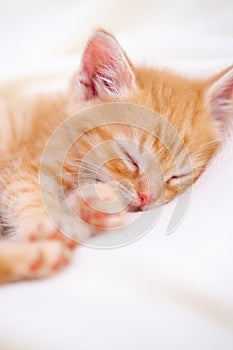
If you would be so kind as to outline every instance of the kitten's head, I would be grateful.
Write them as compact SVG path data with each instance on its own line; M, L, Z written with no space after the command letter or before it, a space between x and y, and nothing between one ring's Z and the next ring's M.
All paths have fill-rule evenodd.
M110 102L124 102L140 105L148 108L148 115L143 115L145 122L151 133L135 126L109 125L98 127L85 134L79 141L78 155L81 159L98 144L102 144L101 152L93 151L92 164L97 158L102 159L102 167L97 176L90 166L85 167L89 179L111 183L120 183L119 188L123 197L130 197L129 209L134 211L148 209L152 207L169 201L182 192L198 178L219 146L223 130L226 126L226 121L232 106L233 80L233 71L232 67L210 79L196 81L187 79L168 72L151 68L139 67L134 67L114 37L104 31L97 31L91 36L83 53L80 70L75 76L72 89L76 89L88 105ZM149 109L161 115L161 119L152 118ZM172 133L168 126L172 124L176 131ZM111 147L106 141L111 140Z

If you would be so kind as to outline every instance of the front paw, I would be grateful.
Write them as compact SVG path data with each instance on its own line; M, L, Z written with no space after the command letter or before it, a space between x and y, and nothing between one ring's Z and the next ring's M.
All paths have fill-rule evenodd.
M0 283L5 283L7 282L38 278L50 276L64 267L68 264L72 256L72 252L63 243L56 241L57 242L45 241L30 243L32 242L6 242L1 244L0 249Z
M63 242L67 247L72 248L76 247L78 243L82 242L90 237L90 231L87 226L81 223L80 224L59 207L55 206L50 213L51 218L42 208L35 208L28 213L27 217L20 217L17 223L17 227L16 228L19 239L24 241L51 240L59 240Z
M70 206L75 213L85 222L94 229L99 230L104 230L114 228L119 228L123 226L127 223L127 217L125 209L123 204L119 200L117 193L114 188L104 184L95 184L72 192L69 196L67 200Z

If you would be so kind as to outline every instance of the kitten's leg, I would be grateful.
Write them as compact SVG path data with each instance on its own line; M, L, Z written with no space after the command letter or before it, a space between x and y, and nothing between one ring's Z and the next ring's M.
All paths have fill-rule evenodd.
M28 242L11 242L0 242L0 283L4 283L18 280L45 277L54 273L63 267L69 262L71 255L71 251L58 241L54 242L48 241L44 241L32 243Z
M58 232L64 232L68 237L72 238L76 241L80 242L90 237L91 233L87 225L74 219L64 211L56 194L56 183L50 186L46 195L47 199L47 208L52 216L53 221L51 221L43 205L40 187L38 183L37 174L28 174L21 171L19 175L12 177L4 187L4 189L1 194L1 207L9 221L9 223L13 224L19 239L24 240L36 241L38 239L52 239L60 237L62 239L66 241L69 246L72 246L76 243L60 234ZM54 226L53 220L58 225Z
M76 242L80 243L88 239L93 235L96 228L103 229L122 226L126 220L125 212L121 210L112 215L104 211L99 211L86 204L82 197L75 195L75 205L78 218L67 212L61 204L57 194L59 191L58 184L51 182L45 189L47 209L52 218L50 219L43 205L41 194L41 190L38 181L38 173L33 174L23 173L21 169L21 173L15 173L4 187L4 190L1 194L1 208L5 208L8 216L10 217L10 222L14 224L19 239L24 240L36 241L38 239L48 239L61 238L66 240L68 246L74 246ZM100 192L108 196L106 203L107 207L111 207L111 203L107 201L116 195L115 190L106 185L101 184L96 186L101 187ZM88 194L88 198L92 201L94 195L94 202L98 203L98 195L96 198L96 191L93 192L93 185ZM71 239L65 238L58 232L61 232ZM80 193L77 189L76 193ZM85 222L89 223L88 226Z

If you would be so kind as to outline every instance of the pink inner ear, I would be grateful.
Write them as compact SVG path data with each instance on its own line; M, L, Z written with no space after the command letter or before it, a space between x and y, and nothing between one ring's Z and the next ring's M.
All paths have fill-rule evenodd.
M98 88L97 83L103 89L113 92L119 89L120 87L129 83L129 71L124 54L118 43L110 35L103 33L96 33L89 41L82 57L82 66L81 70L80 81L84 88L86 100L98 96Z
M101 66L111 66L112 64L112 59L110 53L109 54L110 47L107 46L105 41L100 38L97 37L89 42L87 47L84 52L83 59L83 69L88 75L91 78L96 75L96 74Z
M217 118L220 117L227 112L227 109L230 104L233 93L233 75L231 71L217 81L214 85L210 92L209 100L212 112Z
M225 87L224 85L222 89L219 94L219 95L216 96L217 102L218 102L220 106L225 106L229 104L229 100L230 100L233 93L233 78L232 81L230 81L226 82Z
M104 75L102 67L108 67L109 70L114 68L114 62L111 56L110 51L111 49L103 39L97 37L89 42L87 47L84 52L83 59L83 71L84 75L88 78L85 85L90 89L89 94L93 97L97 96L97 93L95 85L95 79L97 75L101 76L106 79L102 79L105 84L108 77Z

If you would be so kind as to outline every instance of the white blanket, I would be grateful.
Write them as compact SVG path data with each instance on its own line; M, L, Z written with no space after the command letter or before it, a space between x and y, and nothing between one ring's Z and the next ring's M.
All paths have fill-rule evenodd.
M216 158L201 179L193 187L191 203L184 221L172 235L165 234L170 215L174 204L169 204L155 227L146 235L136 242L123 248L108 250L96 250L83 247L78 249L72 265L51 279L33 282L27 282L0 287L0 350L85 350L89 349L156 350L233 350L233 227L232 205L233 191L233 162L232 141ZM118 38L133 62L165 66L192 75L209 75L233 63L233 4L231 0L162 1L110 0L60 1L44 0L8 0L0 3L0 41L1 45L0 66L0 81L34 75L51 73L60 75L64 82L71 72L77 68L82 48L92 28L100 26L112 31Z

